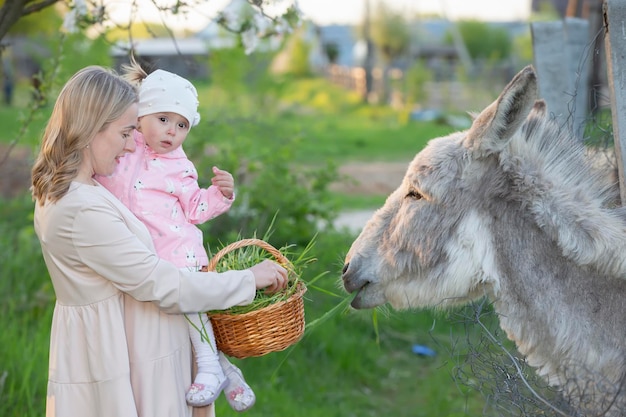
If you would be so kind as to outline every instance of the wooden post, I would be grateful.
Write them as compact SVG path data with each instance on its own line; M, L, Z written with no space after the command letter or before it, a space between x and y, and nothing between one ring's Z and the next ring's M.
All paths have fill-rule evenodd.
M607 60L607 69L613 125L614 144L617 161L620 186L620 195L623 206L626 201L626 195L624 159L626 142L626 108L626 63L624 59L626 55L626 29L625 25L626 17L626 3L622 0L604 0L605 42Z
M363 33L366 50L365 60L363 64L365 72L365 88L362 99L366 103L370 102L373 89L373 76L372 74L374 66L374 45L371 36L371 23L370 0L365 0L365 17L363 27Z
M564 45L564 26L563 21L554 21L550 22L535 22L531 24L532 40L533 44L534 66L538 73L539 91L540 96L546 101L548 111L563 125L568 115L567 100L564 96L569 87L568 78L564 71L564 64L568 59Z
M573 134L582 140L584 135L584 130L589 112L589 107L588 103L589 91L587 83L590 68L591 60L589 56L589 45L593 46L589 34L589 21L585 19L570 17L566 17L564 21L564 33L566 44L566 48L568 55L566 65L569 87L568 93L573 94L570 101L569 112L572 121L571 126Z
M589 69L586 49L590 41L589 36L589 24L587 20L578 18L567 18L563 21L543 22L536 22L531 24L534 55L534 64L538 74L540 96L545 99L549 111L560 125L565 126L578 138L583 139L584 126L588 113L588 94L587 81Z

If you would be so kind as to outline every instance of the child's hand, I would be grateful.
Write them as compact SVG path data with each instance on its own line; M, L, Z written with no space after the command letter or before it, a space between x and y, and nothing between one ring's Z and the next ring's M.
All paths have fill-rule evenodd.
M232 199L234 192L234 180L232 175L228 172L220 169L214 166L212 169L215 176L211 180L213 185L217 187L225 198Z

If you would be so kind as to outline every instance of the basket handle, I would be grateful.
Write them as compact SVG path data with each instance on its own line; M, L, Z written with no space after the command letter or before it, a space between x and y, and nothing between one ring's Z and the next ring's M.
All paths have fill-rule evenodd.
M249 239L243 239L232 243L226 246L216 253L210 260L207 267L208 271L214 271L220 259L230 252L242 247L255 245L260 247L268 252L276 259L279 264L288 269L288 271L293 271L293 266L289 260L277 249L268 243L260 239L251 238Z

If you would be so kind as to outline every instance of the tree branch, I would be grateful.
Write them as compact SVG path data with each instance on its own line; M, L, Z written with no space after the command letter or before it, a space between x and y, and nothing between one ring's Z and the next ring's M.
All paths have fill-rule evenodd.
M24 16L37 12L62 0L14 0L12 1L5 1L0 8L0 41L2 40L17 21Z
M63 0L39 0L41 1L26 0L22 15L23 16L40 11L45 8Z

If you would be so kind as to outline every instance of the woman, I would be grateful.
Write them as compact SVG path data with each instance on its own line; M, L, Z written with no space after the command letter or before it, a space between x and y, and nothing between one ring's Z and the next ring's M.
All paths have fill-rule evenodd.
M112 72L93 66L82 69L69 80L60 93L44 133L40 151L32 171L32 193L36 202L34 223L57 299L52 322L47 406L47 416L181 417L214 415L213 405L193 409L186 404L184 388L192 382L191 350L185 317L181 313L222 309L251 302L258 287L276 292L286 286L287 271L273 261L264 261L247 270L221 273L185 272L157 257L149 232L135 216L103 187L93 180L93 175L110 175L123 155L136 149L132 135L137 123L137 93L131 85Z

